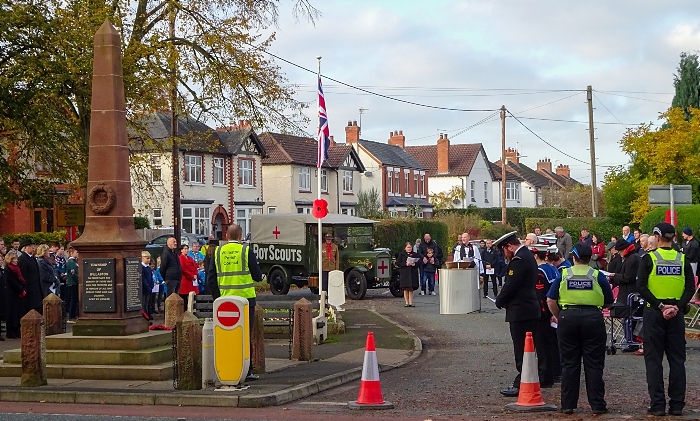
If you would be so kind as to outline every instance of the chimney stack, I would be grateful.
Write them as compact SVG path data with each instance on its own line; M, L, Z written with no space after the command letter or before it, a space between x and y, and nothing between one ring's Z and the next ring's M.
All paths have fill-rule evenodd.
M446 134L440 134L437 143L437 172L440 174L445 174L449 172L449 151L450 143L448 139L448 135Z
M507 148L506 151L505 156L507 161L515 164L519 164L519 159L518 154L516 149L512 148Z
M394 146L398 146L402 148L406 147L405 146L405 137L402 132L403 131L393 131L395 132L390 132L390 137L388 141L388 144Z
M570 169L568 165L565 165L561 164L557 166L556 170L556 174L567 178L571 178L570 175Z
M552 167L551 160L547 158L545 158L537 162L537 170L538 172L542 170L544 170L551 173L552 171Z
M360 130L358 124L357 126L357 121L348 121L348 125L345 129L346 135L346 143L349 144L354 143L358 143L360 134Z

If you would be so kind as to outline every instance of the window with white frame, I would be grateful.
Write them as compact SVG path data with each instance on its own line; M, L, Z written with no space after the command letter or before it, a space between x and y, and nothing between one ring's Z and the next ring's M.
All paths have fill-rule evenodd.
M506 200L520 200L520 184L521 183L509 181L511 182L506 182Z
M323 169L321 171L321 192L328 192L328 181L327 170Z
M158 208L153 208L152 211L152 220L153 226L162 226L163 224L162 209Z
M307 207L297 207L297 213L300 214L310 214L311 212L311 208Z
M160 160L160 155L151 155L150 158L151 174L151 178L153 183L162 183L162 172Z
M353 207L345 207L341 208L341 214L345 215L354 216L355 216L355 208Z
M213 184L218 185L225 185L224 170L224 158L220 157L214 157L213 160Z
M185 155L185 175L186 177L185 182L192 183L203 183L202 162L202 155Z
M209 207L200 206L192 206L190 207L182 207L181 211L182 215L182 227L186 232L201 235L208 235L211 233L210 220L210 211Z
M250 230L250 220L252 215L262 214L262 207L258 208L240 208L236 209L236 224L240 226L242 230L243 237L246 237Z
M476 202L475 195L475 181L473 180L471 180L470 185L470 194L471 202Z
M400 170L396 170L394 173L394 193L398 195L400 194L399 176Z
M421 197L425 197L425 177L422 173L420 176L420 195Z
M268 214L275 214L276 212L276 207L270 206L268 206Z
M244 186L250 187L254 186L254 161L249 159L239 159L239 185Z
M488 198L488 182L484 182L483 184L484 188L484 201L485 203L489 203Z
M390 167L388 170L387 185L387 189L388 195L393 195L393 171Z
M409 194L410 188L410 175L408 170L404 170L405 182L405 196L410 196L410 192Z
M311 191L310 174L310 168L306 167L300 167L299 170L299 190L302 191Z
M346 193L352 193L353 191L353 171L351 171L345 170L343 174L343 192Z
M421 219L425 218L424 217L424 213L423 208L419 208L421 209L418 209L416 214L416 218Z
M414 197L418 197L419 195L419 184L418 173L414 172L414 180L415 186L414 193Z

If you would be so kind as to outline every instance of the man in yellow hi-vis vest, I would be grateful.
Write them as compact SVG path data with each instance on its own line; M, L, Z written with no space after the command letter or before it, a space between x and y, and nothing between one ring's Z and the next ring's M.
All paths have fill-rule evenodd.
M684 309L694 294L694 278L691 266L682 254L671 247L675 232L673 225L666 223L659 223L652 229L658 243L658 248L646 254L641 261L637 280L640 294L646 303L643 321L643 341L647 383L650 402L647 414L664 417L666 408L666 397L664 392L663 371L663 356L665 352L669 365L669 382L668 391L669 403L668 414L680 416L685 405L686 384L685 361L686 357Z
M214 299L224 296L237 296L245 298L249 301L249 314L251 346L252 355L252 334L256 302L256 295L253 281L262 281L262 272L256 260L256 256L251 247L242 243L242 230L240 226L233 224L227 230L228 243L222 246L217 247L214 252L213 261L207 269L207 282L210 286L212 295ZM259 378L250 371L245 380L254 380Z

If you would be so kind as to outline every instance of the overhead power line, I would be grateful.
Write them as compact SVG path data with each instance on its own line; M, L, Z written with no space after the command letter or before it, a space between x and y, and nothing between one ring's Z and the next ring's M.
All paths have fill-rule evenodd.
M593 95L596 99L608 112L611 115L621 124L625 126L629 126L627 125L622 123L610 110L602 101L601 102L594 92ZM598 124L602 124L604 123L600 123Z
M670 105L667 101L661 101L643 98L636 97L627 95L622 95L617 93L613 93L613 91L603 91L597 90L596 92L604 94L610 95L627 98L650 102L665 104L669 104Z

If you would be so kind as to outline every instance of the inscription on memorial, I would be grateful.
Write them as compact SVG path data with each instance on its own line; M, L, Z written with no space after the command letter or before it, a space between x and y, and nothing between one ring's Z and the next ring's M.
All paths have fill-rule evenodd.
M84 312L116 312L115 286L116 282L115 275L115 259L111 258L83 258L83 276L83 289L82 299Z
M125 307L126 311L139 311L142 307L142 269L141 260L138 258L125 258Z

